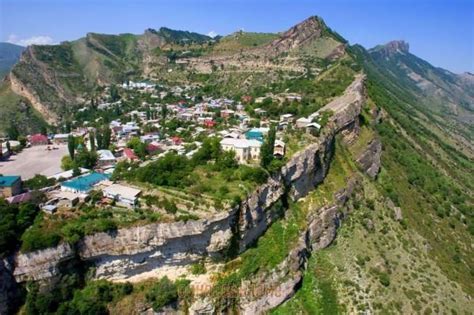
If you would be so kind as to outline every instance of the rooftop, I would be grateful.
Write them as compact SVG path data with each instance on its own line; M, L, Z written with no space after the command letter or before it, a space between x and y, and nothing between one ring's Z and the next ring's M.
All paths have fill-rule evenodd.
M67 187L80 191L87 191L93 188L92 187L92 186L104 180L108 180L110 176L110 175L98 173L95 172L93 173L76 178L62 183L61 186Z
M21 177L19 176L0 176L0 187L9 187L13 186L13 185L16 181L21 179Z

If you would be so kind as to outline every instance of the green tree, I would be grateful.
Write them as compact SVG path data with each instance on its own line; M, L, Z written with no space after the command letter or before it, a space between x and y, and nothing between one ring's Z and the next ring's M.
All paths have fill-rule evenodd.
M99 149L103 149L103 138L102 131L101 129L97 129L96 137L97 147Z
M108 149L110 145L111 141L111 129L107 126L105 126L103 134L103 149Z
M85 150L82 150L76 154L74 162L74 165L78 167L84 167L82 168L92 169L95 165L97 161L98 157L96 153L95 152L91 152L84 149Z
M68 138L68 147L69 155L72 161L73 159L74 161L75 154L76 140L74 136L73 135L69 135Z
M23 182L24 187L28 188L32 190L36 190L54 185L55 181L53 178L49 179L46 176L37 174L34 177Z
M63 158L61 160L61 169L65 171L69 170L74 168L74 162L71 158L70 156L66 155L67 156L63 156Z
M112 102L115 102L119 100L120 98L120 94L119 96L118 90L116 86L117 85L111 85L110 90L110 94Z
M89 135L90 141L91 151L95 152L94 151L96 150L95 141L95 134L92 130Z
M165 104L161 106L161 116L162 120L165 120L167 116L168 112L168 109L166 105Z
M7 130L7 134L10 140L17 140L20 134L18 129L16 125L15 124L11 124L9 128Z
M274 147L276 136L276 129L274 125L272 125L264 142L261 147L260 154L261 161L260 162L262 167L267 168L268 168L274 157L273 155Z
M146 293L146 299L148 303L150 303L155 311L159 311L163 307L177 300L178 298L178 292L176 284L171 281L165 276L155 283L151 289Z

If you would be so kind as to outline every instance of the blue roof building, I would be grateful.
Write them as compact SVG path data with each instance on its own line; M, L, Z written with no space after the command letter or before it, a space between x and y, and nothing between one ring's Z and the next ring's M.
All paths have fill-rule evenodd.
M21 179L21 177L19 176L0 176L0 187L12 187L17 181Z
M108 180L111 176L108 174L103 174L94 172L89 174L75 178L71 180L63 182L61 185L61 189L64 191L69 191L77 193L85 193L91 190L94 185L102 181Z
M21 177L19 176L0 176L0 197L2 197L6 198L14 196L20 193L21 191Z
M256 129L252 129L245 133L245 135L246 139L251 140L257 140L261 142L263 142L263 134L260 130Z

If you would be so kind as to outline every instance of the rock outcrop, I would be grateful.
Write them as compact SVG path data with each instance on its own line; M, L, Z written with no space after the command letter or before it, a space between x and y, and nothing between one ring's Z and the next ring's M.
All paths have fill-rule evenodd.
M16 302L21 298L20 290L11 272L10 267L10 263L6 260L0 260L0 314L9 314L13 313Z
M358 158L356 161L361 168L363 170L374 180L380 170L381 162L382 144L380 139L376 138L369 142L367 147Z

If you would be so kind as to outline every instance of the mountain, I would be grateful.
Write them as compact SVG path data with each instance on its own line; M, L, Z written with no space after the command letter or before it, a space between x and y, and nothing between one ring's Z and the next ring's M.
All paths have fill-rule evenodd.
M12 67L19 59L21 54L25 48L21 46L9 43L0 43L0 80L9 72Z
M311 65L303 59L313 62L317 60L319 64L312 65L311 71L320 71L324 59L335 60L343 56L345 43L341 42L340 37L329 29L320 18L312 17L280 35L258 34L246 34L244 41L255 40L250 47L244 43L241 36L230 36L215 40L207 36L195 33L162 28L158 31L149 29L141 35L126 34L110 35L90 33L84 38L70 42L64 42L59 45L37 46L28 46L18 63L8 75L4 88L26 99L34 111L40 114L46 122L53 124L69 116L93 96L98 87L113 83L121 83L128 79L148 78L158 80L179 82L192 81L196 74L214 74L207 84L214 84L218 89L227 89L231 94L248 92L250 86L277 80L278 71L301 73ZM283 50L290 55L283 57L279 53ZM5 104L0 96L0 105ZM302 58L291 58L297 55Z
M184 220L147 221L144 209L116 217L108 211L104 217L87 208L85 215L75 211L76 219L39 217L16 237L8 233L8 259L0 262L0 274L6 283L0 287L0 300L12 301L13 289L28 285L24 309L31 313L89 310L114 314L159 311L191 313L296 314L328 314L367 313L394 314L469 313L474 307L474 258L472 254L474 219L473 74L458 75L436 67L410 53L408 42L396 41L370 49L357 45L351 46L319 17L312 17L278 34L240 31L218 38L164 28L146 31L140 35L127 34L109 35L90 33L84 38L58 45L29 47L3 83L0 101L4 127L13 122L34 120L39 127L43 118L53 125L75 118L74 113L78 107L91 107L90 100L98 96L105 86L128 80L152 79L171 86L189 84L198 87L200 95L240 99L244 96L263 97L268 94L297 93L302 95L300 102L248 104L248 111L261 106L273 120L286 113L305 118L318 111L323 128L318 137L290 132L283 137L287 143L287 157L279 168L247 190L243 197L233 198L230 208L204 219L195 219L187 213ZM208 195L220 184L221 177L213 178L206 168L205 178L215 180L208 187L194 177L192 191L185 187L160 187L160 193L192 205L203 194L206 200L196 206L208 207ZM152 162L145 168L130 168L132 175L147 171L154 176L142 176L148 182L162 175ZM193 295L183 278L189 279L199 294ZM232 181L235 174L226 174L222 181ZM172 283L162 275L176 276ZM128 286L122 283L128 280L135 283Z

